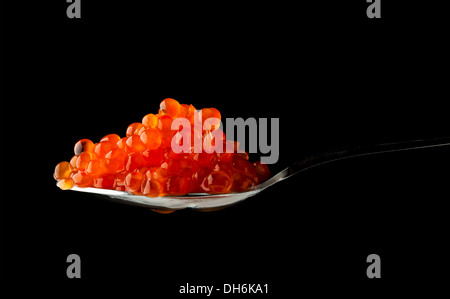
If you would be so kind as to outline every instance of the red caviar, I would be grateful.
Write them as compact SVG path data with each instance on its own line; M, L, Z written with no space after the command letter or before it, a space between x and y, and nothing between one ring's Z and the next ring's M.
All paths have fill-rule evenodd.
M247 153L237 152L238 143L227 139L225 135L219 128L221 115L217 108L205 108L197 111L193 105L181 104L174 99L168 98L161 102L158 114L148 114L144 116L141 123L137 122L129 125L126 131L126 136L121 138L118 134L108 134L95 143L88 139L82 139L74 145L74 155L69 162L64 161L57 165L54 172L54 178L58 181L57 186L64 190L76 187L91 187L125 191L134 194L154 197L168 195L183 195L188 193L203 192L214 194L245 191L267 180L270 176L268 166L258 161L253 163L249 162ZM178 118L187 118L191 126L190 135L177 134L183 127L172 130L172 122ZM180 145L187 140L191 141L190 151L177 151L172 147L173 143ZM212 145L208 148L202 148L202 153L195 150L194 143L196 139ZM195 117L201 113L202 117L202 124L206 124L207 129L194 127L200 124L194 124ZM218 131L222 137L220 140L212 139ZM223 151L213 151L222 144Z

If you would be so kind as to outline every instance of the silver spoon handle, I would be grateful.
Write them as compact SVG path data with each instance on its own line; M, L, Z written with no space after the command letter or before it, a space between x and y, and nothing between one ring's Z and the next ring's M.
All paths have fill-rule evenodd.
M449 146L450 144L450 137L445 137L441 138L437 138L414 140L389 143L385 143L365 146L360 146L335 150L314 155L303 160L298 161L288 168L288 172L286 178L290 176L316 166L330 162L361 156L385 153L410 150L436 147Z
M445 137L441 138L435 138L388 143L379 144L364 146L360 146L345 148L317 154L296 162L257 187L257 189L262 190L272 185L293 175L314 167L327 163L340 160L361 156L385 153L410 150L436 147L449 146L450 144L450 137Z

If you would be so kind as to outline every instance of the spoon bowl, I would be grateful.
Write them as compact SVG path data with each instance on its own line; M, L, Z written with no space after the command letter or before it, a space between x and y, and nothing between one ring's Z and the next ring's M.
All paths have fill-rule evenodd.
M134 195L124 191L111 190L88 187L86 188L74 187L70 190L93 194L108 198L112 200L132 205L147 207L153 209L157 209L163 211L169 211L189 208L203 210L208 210L221 208L229 206L239 202L260 192L260 189L251 190L246 192L238 193L214 194L198 193L194 193L181 196L173 196L151 197L140 195Z

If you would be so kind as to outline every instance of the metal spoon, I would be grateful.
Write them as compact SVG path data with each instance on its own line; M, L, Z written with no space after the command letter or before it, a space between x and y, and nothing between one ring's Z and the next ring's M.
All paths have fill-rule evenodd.
M336 150L318 154L296 162L292 166L288 167L253 189L245 192L239 193L215 194L196 193L179 196L149 197L145 196L133 195L127 192L106 189L73 187L71 190L99 195L108 199L128 204L146 207L162 213L169 213L180 209L189 208L207 211L219 209L235 204L257 194L267 188L293 175L314 167L330 162L354 157L392 152L426 148L446 146L450 145L450 137L441 138L417 140L356 147Z

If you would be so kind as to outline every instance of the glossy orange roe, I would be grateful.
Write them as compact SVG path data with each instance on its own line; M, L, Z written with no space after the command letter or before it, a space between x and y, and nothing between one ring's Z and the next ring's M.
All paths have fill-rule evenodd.
M74 155L69 162L64 161L57 165L54 172L54 178L58 181L57 186L64 190L74 187L91 187L126 191L130 193L154 197L168 195L181 195L198 192L215 194L246 191L268 179L271 175L267 166L259 161L252 163L248 162L248 153L237 153L238 143L227 139L224 133L220 131L222 137L219 141L211 139L215 130L219 130L221 115L216 108L205 108L197 111L192 105L180 104L175 99L167 98L161 102L158 114L148 114L144 116L141 123L137 122L129 125L123 138L116 134L109 134L100 139L97 144L88 139L83 139L77 142L74 147ZM192 127L189 136L177 135L177 130L171 130L172 121L178 118L187 118ZM190 153L177 153L171 147L172 139L176 140L178 145L183 145L178 136L191 140ZM206 123L210 130L199 129L195 137L194 132L194 116L202 111L202 124ZM212 148L206 148L200 153L194 152L194 141L197 137L203 144L203 140L212 141ZM221 154L212 150L222 144L224 150Z

